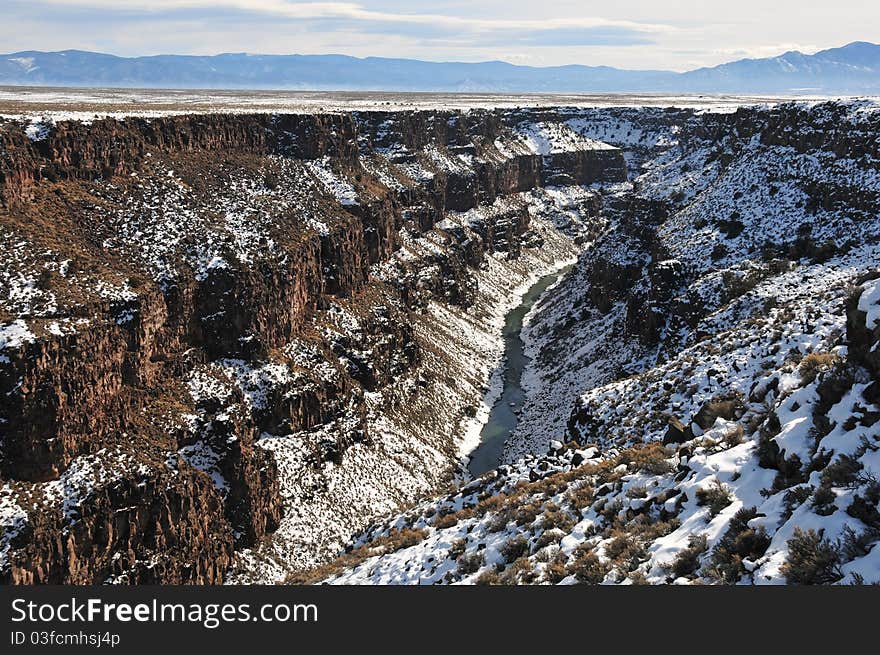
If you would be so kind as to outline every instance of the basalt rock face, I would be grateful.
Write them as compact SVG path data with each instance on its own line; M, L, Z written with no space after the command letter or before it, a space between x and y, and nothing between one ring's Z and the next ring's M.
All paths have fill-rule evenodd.
M114 471L113 479L92 490L74 506L64 506L59 510L33 512L25 525L10 540L11 553L3 573L2 582L18 584L91 584L108 580L132 584L208 584L221 582L233 555L233 540L226 526L222 502L205 476L184 465L176 469L156 474L135 469Z
M277 528L282 518L281 481L275 457L259 444L263 435L287 435L301 443L303 461L316 468L341 462L352 445L370 446L368 397L415 373L423 357L412 317L433 302L466 308L476 296L473 272L488 255L516 259L529 240L529 212L516 197L556 178L565 167L574 183L626 178L621 153L605 148L595 157L588 146L549 158L529 149L514 133L515 121L501 111L319 115L201 115L47 124L0 123L0 243L7 254L0 277L0 368L2 571L7 582L221 583L236 548L250 547ZM398 257L403 244L424 237L437 246Z
M3 131L3 164L0 168L0 178L6 191L3 197L5 204L27 198L29 186L40 181L107 179L115 175L127 175L139 169L146 158L157 151L178 153L201 152L222 153L230 149L260 155L282 152L294 157L311 158L330 155L351 166L356 165L357 155L354 123L350 117L342 115L250 115L246 116L216 114L210 115L167 117L157 120L130 118L124 120L104 119L91 122L65 121L47 131L41 139L30 142L20 130Z

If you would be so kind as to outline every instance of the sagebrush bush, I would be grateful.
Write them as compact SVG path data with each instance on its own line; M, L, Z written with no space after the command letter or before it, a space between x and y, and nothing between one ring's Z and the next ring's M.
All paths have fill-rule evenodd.
M524 536L516 536L506 541L499 550L506 563L510 564L518 559L529 551L529 542Z
M438 529L444 529L452 527L458 523L457 515L455 513L442 515L436 518L433 524L434 527Z
M640 539L634 534L619 534L606 544L604 548L606 556L611 559L615 566L626 572L630 571L637 567L639 563L645 559L647 555L644 545Z
M574 575L578 582L583 584L596 585L600 584L604 579L610 570L610 565L602 563L591 547L586 544L582 544L575 550L573 560L568 564L567 571L569 575Z
M556 528L543 531L536 541L535 546L536 552L551 545L558 543L566 536L566 532Z
M812 505L813 510L818 514L822 516L827 516L838 510L834 502L837 497L833 490L827 485L820 485L813 494Z
M855 485L858 481L860 472L863 467L862 463L852 456L846 455L841 455L834 461L826 466L821 475L821 481L823 485L838 487L850 487Z
M495 570L490 569L481 573L474 581L476 585L485 586L494 586L503 584L501 577Z
M807 384L813 382L821 371L829 369L839 362L840 358L836 355L831 353L818 353L814 352L805 356L798 365L798 369L803 383Z
M567 492L567 496L572 506L578 510L581 510L591 505L595 497L594 490L591 486L585 485Z
M723 440L726 445L731 448L741 444L744 442L744 429L742 425L737 424L727 431L723 436Z
M541 516L541 524L545 531L550 530L559 530L566 534L571 531L575 524L575 519L569 514L562 510L549 511L545 510Z
M466 550L466 546L467 542L466 539L456 539L450 546L448 553L450 558L454 560L464 554Z
M675 466L668 460L674 453L659 442L653 442L644 446L632 448L620 453L620 462L636 469L657 475L673 472Z
M713 550L709 561L703 569L702 574L709 579L726 584L735 584L746 571L743 561L747 559L754 560L760 557L766 552L771 540L763 527L755 529L749 527L748 523L758 515L756 507L739 509L731 520L728 529Z
M559 553L554 559L546 564L543 571L544 580L552 584L556 584L560 582L569 575L568 568L564 554Z
M529 525L533 523L541 512L542 508L542 504L538 501L533 501L519 507L514 514L514 519L517 525L521 527Z
M485 557L483 552L474 552L476 553L462 555L457 558L457 569L460 574L464 576L472 574L479 570L485 563Z
M733 502L732 496L730 490L723 484L716 480L712 485L696 490L696 497L698 505L705 506L709 508L710 517L714 517Z
M787 541L789 552L788 560L781 566L781 572L789 584L811 585L828 584L834 583L843 577L840 568L840 555L838 547L813 529L805 530L795 528L793 537Z
M689 536L688 547L680 551L671 564L667 567L674 579L690 576L696 572L699 567L700 559L708 548L706 534L699 534Z
M510 564L501 576L502 583L506 585L531 584L536 580L537 576L532 563L527 557L521 557Z

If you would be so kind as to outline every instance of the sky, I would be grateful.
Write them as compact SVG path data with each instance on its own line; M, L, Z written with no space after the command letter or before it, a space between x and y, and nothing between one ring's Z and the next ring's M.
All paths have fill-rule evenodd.
M880 2L845 0L815 2L788 0L738 0L730 2L636 0L595 2L587 0L361 0L353 2L316 2L293 0L0 0L0 47L1 51L82 49L128 56L159 54L216 54L228 51L268 54L339 54L410 58L435 61L501 61L538 66L573 64L614 66L621 68L688 70L747 57L768 57L794 49L809 53L855 41L880 42Z

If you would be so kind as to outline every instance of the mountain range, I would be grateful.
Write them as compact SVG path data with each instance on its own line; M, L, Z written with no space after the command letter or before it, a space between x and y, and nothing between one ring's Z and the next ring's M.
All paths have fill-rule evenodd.
M585 93L614 92L802 94L880 94L880 45L857 41L843 47L824 50L811 55L794 51L770 58L742 60L681 73L661 70L626 70L603 66L572 65L548 67L519 66L500 61L473 63L439 62L374 57L360 58L341 55L266 55L231 53L212 56L166 55L129 58L76 50L53 52L27 51L0 55L0 85L154 88L220 88L450 92L552 92Z

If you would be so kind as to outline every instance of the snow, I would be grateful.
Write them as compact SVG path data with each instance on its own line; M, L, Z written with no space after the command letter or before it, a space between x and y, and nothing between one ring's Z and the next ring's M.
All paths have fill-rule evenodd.
M24 344L36 341L36 336L29 330L25 320L18 319L7 324L0 326L0 350L13 349L20 349Z
M203 440L199 440L193 444L182 447L177 452L184 460L196 469L207 473L211 478L215 486L223 495L229 491L229 483L223 476L219 467L221 460L220 455L208 444Z
M18 118L38 116L59 120L91 121L97 118L134 116L147 118L196 113L268 113L272 114L329 112L441 110L502 109L571 107L580 109L622 107L634 109L677 107L715 113L730 112L741 106L761 104L767 106L788 100L820 102L821 98L806 98L802 96L777 96L770 98L751 96L639 95L531 94L527 96L498 94L456 94L392 95L380 93L359 94L357 98L347 93L263 91L212 91L204 90L176 91L125 89L63 89L30 88L24 89L0 89L0 103L6 108L0 117ZM868 115L873 110L873 101L860 101L857 112ZM30 65L25 58L18 66Z
M578 150L615 150L614 146L595 140L583 137L563 123L531 122L520 123L516 130L516 134L531 152L542 156Z
M880 323L880 279L866 283L863 287L862 293L859 299L858 310L866 313L866 328L873 331Z
M25 528L28 522L27 513L18 505L13 496L9 485L5 484L0 490L0 572L8 568L8 555L13 543Z
M36 142L44 140L48 137L53 126L52 121L33 121L26 127L25 132L27 136L32 142Z
M329 157L324 158L307 162L306 166L316 177L329 193L337 199L342 205L347 206L357 205L359 202L357 193L354 187L347 181L337 175L331 168Z

